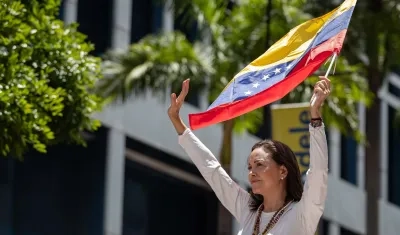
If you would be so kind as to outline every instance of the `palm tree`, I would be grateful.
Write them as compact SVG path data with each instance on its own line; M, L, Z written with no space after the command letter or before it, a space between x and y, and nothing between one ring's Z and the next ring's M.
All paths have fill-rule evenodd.
M303 0L292 0L289 5L277 0L272 0L269 9L271 20L267 28L266 16L267 0L251 0L241 1L233 5L224 0L217 0L209 1L199 0L185 1L175 1L175 8L178 15L186 17L188 25L193 20L197 22L199 32L202 40L191 43L179 32L173 32L147 36L137 43L133 44L127 51L118 52L112 51L106 54L103 70L105 77L99 85L99 93L108 97L125 99L129 95L142 95L148 88L156 94L163 94L170 86L175 92L184 78L191 77L191 89L207 89L209 95L208 100L212 102L232 78L247 64L256 58L266 50L267 39L274 43L292 28L312 17L302 11ZM340 59L336 70L341 73L332 80L332 84L335 88L324 110L327 117L326 122L347 131L349 126L356 134L358 120L354 103L360 102L369 103L368 89L365 80L357 74L358 68L350 66L345 59ZM234 133L241 133L245 131L254 133L262 122L262 111L259 109L237 118L222 123L223 129L223 137L219 157L222 165L229 173L232 153L232 138ZM311 78L288 95L282 102L297 102L307 100L311 97L311 83L315 82L315 78ZM224 229L220 234L230 234L230 223ZM222 219L231 217L226 215L226 210L221 206ZM206 76L208 82L203 82Z

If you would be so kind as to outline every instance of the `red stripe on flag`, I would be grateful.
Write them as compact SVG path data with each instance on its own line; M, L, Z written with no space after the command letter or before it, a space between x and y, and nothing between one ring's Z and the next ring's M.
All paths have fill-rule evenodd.
M257 94L245 99L226 104L221 105L205 112L193 114L189 114L189 123L192 130L198 129L234 118L251 111L266 105L282 98L302 82L311 74L317 70L334 52L339 53L342 47L347 30L347 28L335 36L311 50L306 54L303 57L288 75L286 78L267 89Z

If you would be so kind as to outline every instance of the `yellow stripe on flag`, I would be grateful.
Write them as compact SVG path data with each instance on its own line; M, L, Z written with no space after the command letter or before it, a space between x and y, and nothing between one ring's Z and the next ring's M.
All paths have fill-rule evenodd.
M347 0L341 4L341 5L330 12L320 17L311 19L299 25L292 29L283 37L271 46L267 51L252 62L243 69L225 86L224 90L238 77L245 73L264 69L299 58L308 48L319 31L323 28L326 23L339 16L356 4L357 0Z
M316 36L326 23L339 16L356 4L357 0L347 0L338 7L330 12L318 18L314 18L299 25L292 29L283 37L274 44L263 54L247 66L235 76L235 78L247 72L256 71L267 68L296 59L302 55Z

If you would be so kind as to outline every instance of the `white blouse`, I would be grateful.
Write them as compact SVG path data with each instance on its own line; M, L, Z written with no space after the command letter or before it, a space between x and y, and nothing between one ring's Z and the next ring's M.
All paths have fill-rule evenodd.
M296 203L291 203L286 211L280 218L277 224L270 230L269 235L313 235L315 232L323 212L327 193L328 161L328 156L327 143L323 124L321 127L313 128L310 124L309 128L310 134L310 164L302 197L300 201ZM232 180L209 149L192 133L190 129L186 129L184 133L179 136L179 143L189 156L221 202L239 222L241 227L238 235L252 235L256 217L256 212L251 212L248 205L250 198L249 193ZM263 212L260 223L260 232L264 230L274 212L267 213Z

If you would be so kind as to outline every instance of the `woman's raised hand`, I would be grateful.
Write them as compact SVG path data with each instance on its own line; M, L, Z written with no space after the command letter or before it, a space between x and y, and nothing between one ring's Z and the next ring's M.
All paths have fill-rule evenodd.
M324 77L320 77L321 80L317 82L315 86L314 85L314 90L313 95L310 102L310 110L311 118L318 118L321 116L320 111L320 109L323 103L330 93L330 81L328 78Z
M182 89L178 97L177 97L175 93L172 93L171 96L171 103L169 108L168 109L168 115L171 120L174 119L180 119L179 112L184 102L185 98L188 93L189 89L189 79L187 79L183 81L182 85Z

